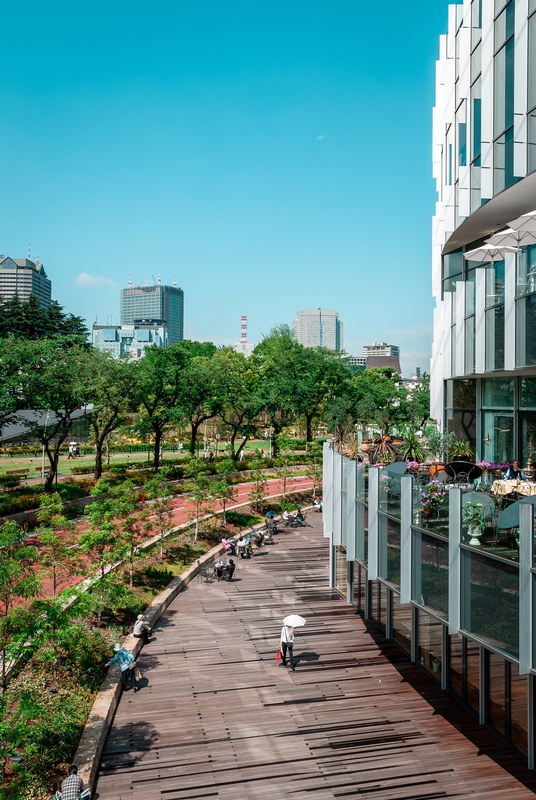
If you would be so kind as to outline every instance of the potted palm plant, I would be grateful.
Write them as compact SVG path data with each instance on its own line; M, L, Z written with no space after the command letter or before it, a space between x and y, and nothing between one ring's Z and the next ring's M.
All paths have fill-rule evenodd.
M474 455L474 449L467 439L462 438L460 439L456 439L449 449L450 455L453 461L461 460L462 461L470 461Z

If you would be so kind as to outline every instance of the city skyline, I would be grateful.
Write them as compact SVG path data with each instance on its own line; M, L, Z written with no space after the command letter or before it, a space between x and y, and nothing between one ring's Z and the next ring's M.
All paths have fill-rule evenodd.
M45 8L32 0L23 7L13 4L4 10L3 29L7 41L24 41L33 59L14 59L5 64L0 96L8 125L0 132L0 152L4 189L0 202L3 252L24 255L29 240L53 279L55 300L87 320L117 316L116 293L131 274L138 281L160 272L168 282L175 276L188 298L185 337L231 344L236 341L236 319L248 313L251 341L258 341L275 325L293 320L296 308L335 307L346 322L346 350L357 354L363 342L382 339L399 342L407 368L426 363L431 337L432 304L429 281L429 232L435 194L429 167L433 74L438 36L446 27L447 5L416 0L413 15L393 0L385 3L381 49L365 32L377 24L377 9L348 1L271 4L269 12L247 3L164 4L156 10L139 4L93 4L91 13L64 14L59 4ZM386 319L383 291L387 283L396 301Z

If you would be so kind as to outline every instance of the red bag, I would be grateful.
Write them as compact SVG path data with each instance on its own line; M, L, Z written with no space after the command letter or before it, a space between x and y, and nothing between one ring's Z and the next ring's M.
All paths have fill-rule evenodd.
M281 659L281 648L279 648L276 655L276 660L278 663Z

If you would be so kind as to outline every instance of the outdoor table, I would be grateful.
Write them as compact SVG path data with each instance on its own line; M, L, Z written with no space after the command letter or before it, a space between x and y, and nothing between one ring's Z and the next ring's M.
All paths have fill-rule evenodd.
M536 495L536 483L527 481L523 481L519 483L516 489L518 493L527 497Z
M518 480L511 480L499 479L495 480L492 486L492 490L493 494L498 495L504 496L512 493L517 490Z

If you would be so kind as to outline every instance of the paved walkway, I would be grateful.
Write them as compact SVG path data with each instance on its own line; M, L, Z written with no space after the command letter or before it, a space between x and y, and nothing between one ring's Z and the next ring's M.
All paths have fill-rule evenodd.
M105 746L96 790L101 800L186 800L190 798L216 798L220 800L330 800L334 798L373 798L377 800L399 800L466 797L507 800L534 797L536 775L525 768L523 762L393 646L365 624L350 606L327 588L327 544L320 531L320 515L313 514L311 528L277 535L275 543L252 561L239 561L235 584L194 582L176 599L158 625L155 637L138 658L145 684L140 692L124 694ZM308 621L294 646L299 662L295 673L274 662L282 616L291 611L302 614Z

